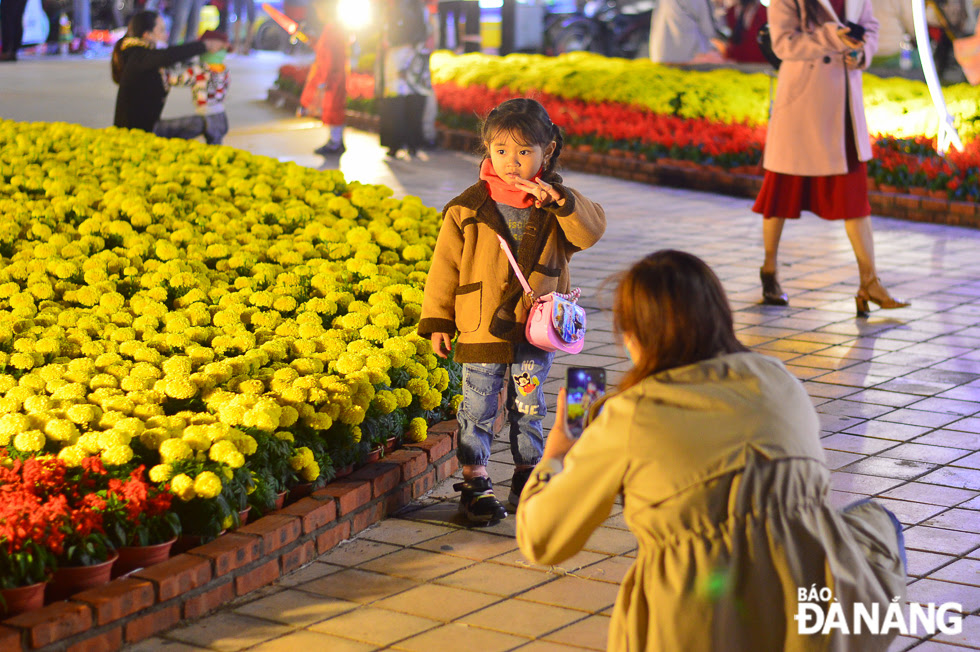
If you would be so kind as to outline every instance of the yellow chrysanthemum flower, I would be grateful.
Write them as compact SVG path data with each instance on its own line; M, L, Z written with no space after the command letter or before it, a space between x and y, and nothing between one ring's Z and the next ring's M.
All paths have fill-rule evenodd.
M207 499L218 497L222 490L222 483L219 477L214 473L209 471L205 471L197 475L194 480L193 487L195 493L202 498Z

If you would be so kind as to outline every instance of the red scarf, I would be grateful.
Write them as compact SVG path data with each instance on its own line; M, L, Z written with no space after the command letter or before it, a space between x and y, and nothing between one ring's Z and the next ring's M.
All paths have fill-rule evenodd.
M491 199L498 203L520 209L529 208L534 205L535 198L527 192L508 183L499 177L494 170L490 158L485 158L482 163L479 178L487 183ZM540 175L540 170L532 180L536 181Z

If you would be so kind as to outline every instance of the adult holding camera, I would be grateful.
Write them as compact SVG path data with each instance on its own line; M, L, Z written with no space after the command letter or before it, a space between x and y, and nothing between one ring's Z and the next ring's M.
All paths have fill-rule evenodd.
M216 53L227 45L224 40L210 39L159 49L156 43L166 43L167 29L163 19L156 11L140 11L131 18L126 35L115 44L111 59L112 78L119 86L115 107L114 126L149 131L161 136L192 138L203 134L204 122L200 116L191 116L192 119L160 120L168 90L164 69L206 52Z
M759 651L764 650L886 650L891 636L873 636L868 633L799 635L796 621L801 587L826 588L849 615L855 602L884 611L894 597L905 595L904 555L900 525L884 507L865 501L838 512L829 502L830 477L819 438L819 421L806 391L779 360L750 352L736 339L731 311L719 279L702 260L681 251L663 250L645 257L620 277L614 300L614 324L634 364L577 441L569 437L565 421L565 390L559 393L556 422L521 496L517 514L517 540L523 554L534 563L557 564L579 552L622 494L624 519L640 544L636 559L622 582L609 630L607 650Z
M879 23L873 18L870 0L847 2L843 0L772 0L768 11L772 49L782 61L778 75L778 83L769 121L763 163L765 177L752 211L763 214L764 261L760 271L764 304L788 305L788 299L777 279L777 252L785 220L798 218L804 209L828 220L842 220L857 260L861 282L855 298L859 317L867 315L869 301L889 310L910 305L891 296L877 277L867 184L866 163L872 155L863 104L862 71L868 67L877 48Z

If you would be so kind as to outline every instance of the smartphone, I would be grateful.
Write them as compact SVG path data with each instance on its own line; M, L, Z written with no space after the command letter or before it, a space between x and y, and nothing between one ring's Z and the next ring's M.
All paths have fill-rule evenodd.
M849 37L857 41L863 41L866 30L864 26L855 23L851 21L847 21L845 24L849 30L847 34Z
M584 429L586 420L592 406L606 391L606 374L605 369L594 367L570 367L567 371L566 383L567 403L567 431L574 440L580 437Z

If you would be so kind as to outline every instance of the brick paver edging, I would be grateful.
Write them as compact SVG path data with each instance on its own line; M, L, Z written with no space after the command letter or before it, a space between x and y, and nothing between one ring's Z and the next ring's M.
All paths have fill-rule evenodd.
M108 652L150 637L184 619L195 619L231 600L272 583L426 493L457 470L456 449L459 425L454 420L430 426L426 442L409 444L298 501L204 545L62 601L11 618L0 624L0 650L8 652L44 649L71 652Z

